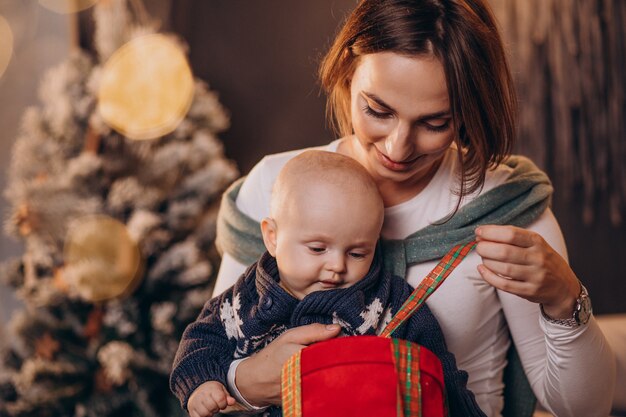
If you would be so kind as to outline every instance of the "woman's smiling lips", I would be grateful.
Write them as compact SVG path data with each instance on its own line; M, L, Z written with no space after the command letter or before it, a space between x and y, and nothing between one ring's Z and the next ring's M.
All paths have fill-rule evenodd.
M407 161L403 161L399 162L391 159L377 149L376 148L376 153L381 164L386 168L392 171L405 171L409 169L412 165L415 162L424 155L419 156Z

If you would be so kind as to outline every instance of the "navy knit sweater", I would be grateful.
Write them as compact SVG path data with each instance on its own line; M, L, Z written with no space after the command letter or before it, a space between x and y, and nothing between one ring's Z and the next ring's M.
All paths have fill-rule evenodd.
M289 328L315 323L340 324L344 335L376 335L382 330L412 292L411 287L401 278L389 275L381 270L381 256L377 254L368 274L362 280L347 288L314 292L299 300L287 293L279 284L276 260L266 252L259 260L249 268L229 290L207 302L196 321L190 324L184 332L175 358L169 386L185 410L190 396L199 385L210 380L218 381L227 386L226 374L233 359L249 356L260 350ZM485 416L475 402L474 396L466 387L467 373L457 369L454 357L447 349L439 324L425 304L410 319L394 332L393 336L420 344L435 353L442 362L448 402L452 416ZM275 416L282 415L279 407L270 407L264 415Z

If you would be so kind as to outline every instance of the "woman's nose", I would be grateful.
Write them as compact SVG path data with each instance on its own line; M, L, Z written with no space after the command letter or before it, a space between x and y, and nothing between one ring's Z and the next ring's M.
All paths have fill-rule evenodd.
M395 162L402 162L412 157L412 150L413 144L412 133L412 129L410 125L403 123L399 123L386 139L385 144L385 149L388 157Z

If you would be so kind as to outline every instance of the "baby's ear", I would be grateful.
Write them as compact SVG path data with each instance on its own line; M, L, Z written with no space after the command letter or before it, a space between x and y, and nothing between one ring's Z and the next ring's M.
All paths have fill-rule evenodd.
M261 219L261 229L264 243L269 253L275 258L276 250L277 231L275 219L268 217Z

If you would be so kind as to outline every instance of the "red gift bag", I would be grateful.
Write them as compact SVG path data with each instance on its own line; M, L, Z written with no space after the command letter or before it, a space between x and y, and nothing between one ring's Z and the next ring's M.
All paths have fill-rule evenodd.
M318 343L304 349L300 353L293 356L284 368L283 379L284 386L292 386L287 396L283 395L283 416L314 416L335 417L358 416L423 416L442 417L447 415L445 403L443 372L441 364L437 356L424 347L404 340L369 336L357 336L335 339Z
M427 349L415 343L390 337L394 330L413 314L452 271L475 245L474 241L466 245L453 248L417 287L379 336L359 336L338 338L314 344L303 349L291 357L282 368L282 407L284 417L346 417L350 416L369 417L444 417L448 415L442 366L437 356Z

